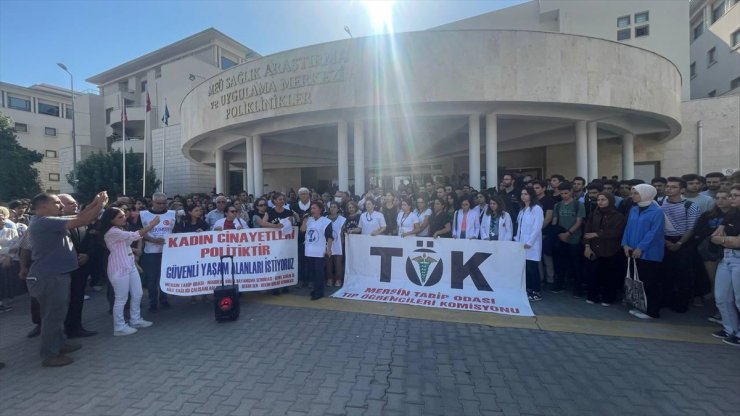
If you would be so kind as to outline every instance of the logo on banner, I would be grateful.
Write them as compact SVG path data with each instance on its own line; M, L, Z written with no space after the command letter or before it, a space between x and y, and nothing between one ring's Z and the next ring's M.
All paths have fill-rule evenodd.
M436 256L436 252L428 248L420 248L413 251L411 255L406 258L406 272L407 276L412 283L421 286L433 286L441 280L443 273L443 261ZM423 242L419 241L416 246L422 246ZM432 247L433 243L429 242L427 247Z

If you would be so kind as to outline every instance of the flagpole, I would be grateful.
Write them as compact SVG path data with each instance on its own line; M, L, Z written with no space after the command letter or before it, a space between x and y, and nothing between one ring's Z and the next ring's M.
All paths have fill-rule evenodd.
M125 103L125 99L121 96L122 102L122 127L123 125L122 131L123 157L122 162L123 160L122 173L123 176L122 181L123 189L122 191L123 195L126 195L126 119L127 119Z
M166 136L168 124L168 120L166 118L164 124L165 124L164 129L162 143L162 192L165 193L165 176L166 168L165 157L166 151L165 153ZM165 112L163 117L168 117L167 111L168 113L166 98L165 99Z
M144 148L143 160L142 193L142 197L146 197L146 185L147 163L147 137L149 120L149 113L147 110L145 113L145 125Z

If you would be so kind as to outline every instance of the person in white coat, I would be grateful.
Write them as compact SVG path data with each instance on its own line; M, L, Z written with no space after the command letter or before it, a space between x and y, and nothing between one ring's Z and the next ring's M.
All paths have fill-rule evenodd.
M526 284L529 301L538 301L542 299L540 292L540 286L539 263L542 253L542 227L544 219L544 215L542 210L537 203L537 198L533 188L523 188L520 195L521 205L517 220L518 228L516 236L513 240L524 244L526 259Z
M461 208L454 213L453 217L452 238L469 239L478 239L480 232L480 225L476 211L471 208L472 203L470 198L466 198L461 201Z
M480 240L512 241L513 235L513 226L511 217L507 211L502 198L498 196L493 196L488 203L488 208L485 212L482 217L480 228Z

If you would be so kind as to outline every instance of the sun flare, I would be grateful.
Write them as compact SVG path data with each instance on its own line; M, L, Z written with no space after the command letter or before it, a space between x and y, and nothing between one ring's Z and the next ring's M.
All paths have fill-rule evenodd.
M372 27L375 33L393 33L393 13L394 1L390 0L364 0L363 4L370 18Z

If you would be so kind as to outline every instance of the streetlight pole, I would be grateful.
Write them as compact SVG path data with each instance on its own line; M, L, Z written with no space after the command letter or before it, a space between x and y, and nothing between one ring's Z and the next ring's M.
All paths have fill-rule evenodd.
M76 191L77 182L76 173L77 156L76 141L75 116L75 97L73 83L73 75L63 63L57 63L58 66L67 73L70 77L70 82L72 109L72 150L73 154L72 181L73 190Z

